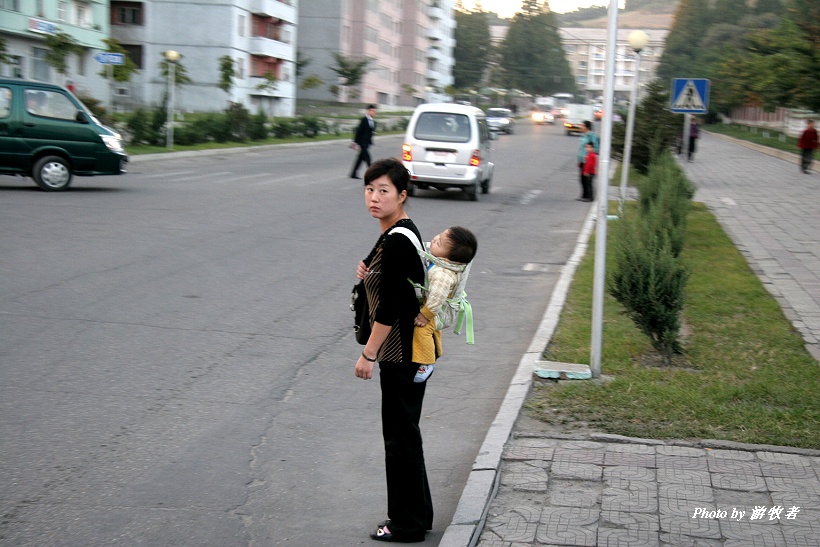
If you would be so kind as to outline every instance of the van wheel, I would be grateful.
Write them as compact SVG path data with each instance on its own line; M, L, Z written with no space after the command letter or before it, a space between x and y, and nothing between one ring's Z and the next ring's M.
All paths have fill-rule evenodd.
M416 195L416 190L415 185L411 182L412 183L408 183L407 191L408 195L412 197Z
M491 181L490 177L481 183L481 193L484 194L488 194L491 182Z
M73 175L70 167L67 161L61 157L57 156L45 156L36 162L32 171L32 175L35 182L42 190L49 191L62 191L68 188L72 180Z
M481 191L481 183L477 180L474 185L467 190L470 201L479 201L479 195Z

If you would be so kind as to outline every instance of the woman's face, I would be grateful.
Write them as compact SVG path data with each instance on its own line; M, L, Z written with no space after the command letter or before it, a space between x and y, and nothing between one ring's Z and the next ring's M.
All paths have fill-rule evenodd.
M365 204L373 217L379 219L391 219L403 213L403 204L406 197L406 191L399 193L388 176L385 175L372 181L365 186Z

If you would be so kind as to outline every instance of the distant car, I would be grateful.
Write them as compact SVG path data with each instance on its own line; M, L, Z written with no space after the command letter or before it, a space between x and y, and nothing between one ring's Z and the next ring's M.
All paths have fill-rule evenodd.
M501 133L512 134L514 129L514 116L512 110L505 108L489 108L486 112L488 126L490 131Z
M551 113L538 110L534 110L531 115L532 121L536 124L553 124L555 119Z

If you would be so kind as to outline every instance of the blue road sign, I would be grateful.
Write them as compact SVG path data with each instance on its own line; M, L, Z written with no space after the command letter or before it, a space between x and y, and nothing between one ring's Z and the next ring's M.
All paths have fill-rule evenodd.
M673 89L672 96L671 111L675 113L704 114L708 112L709 89L710 83L708 79L679 78L673 80Z
M119 65L125 64L125 55L121 53L98 53L95 57L96 61L102 64Z

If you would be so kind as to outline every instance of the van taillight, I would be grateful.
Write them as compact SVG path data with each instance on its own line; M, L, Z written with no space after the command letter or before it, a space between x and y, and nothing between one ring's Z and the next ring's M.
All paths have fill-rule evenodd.
M402 160L405 161L412 161L413 158L412 153L412 146L408 144L403 144L402 149Z
M481 162L480 155L479 156L480 151L476 149L477 150L474 150L470 159L469 164L471 166L475 166L475 167L479 166Z

